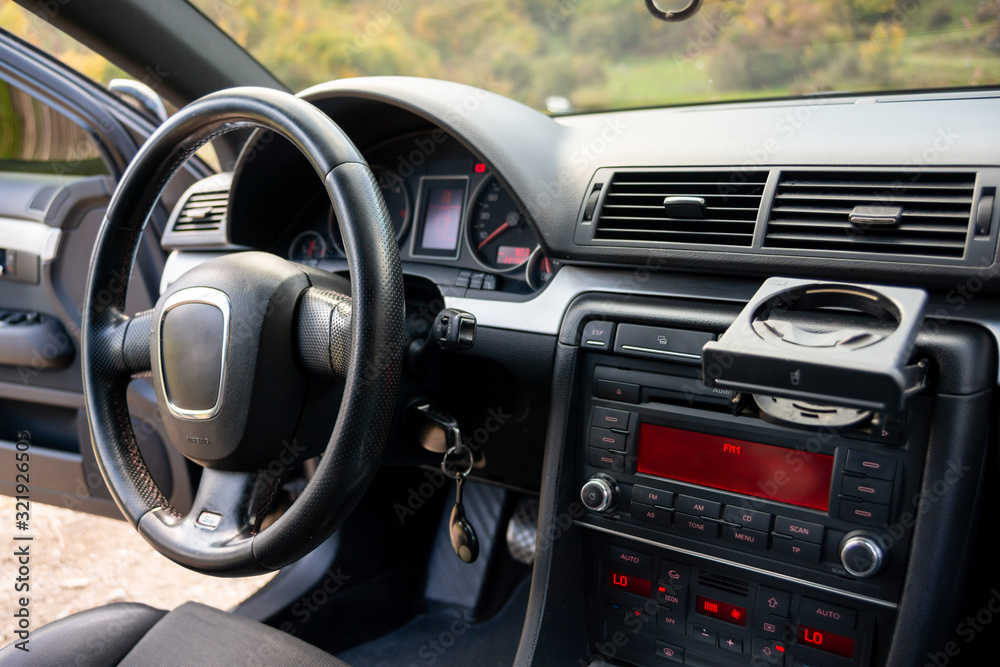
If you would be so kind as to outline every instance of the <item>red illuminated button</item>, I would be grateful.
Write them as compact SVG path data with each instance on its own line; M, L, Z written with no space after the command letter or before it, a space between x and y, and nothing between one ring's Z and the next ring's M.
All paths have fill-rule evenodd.
M891 481L871 478L859 478L845 475L842 487L842 494L878 504L890 505L893 485Z
M683 664L684 658L684 649L668 643L657 640L655 646L656 655L662 658Z
M841 501L840 518L846 520L873 526L884 526L888 523L889 513L889 506L866 502L861 502L843 498Z
M752 640L752 656L756 659L762 659L765 663L773 665L785 665L786 646L780 642L762 637L754 636Z
M824 527L818 524L796 520L788 517L778 516L776 519L774 531L779 534L788 536L797 539L818 544L822 544L823 538Z
M598 379L595 384L594 393L597 397L610 400L614 400L631 403L639 403L640 399L640 386L636 384L620 382L603 379Z
M800 603L800 616L804 622L819 621L851 629L855 627L857 615L855 611L835 605L803 597Z
M607 429L593 427L591 428L589 445L595 448L617 450L621 451L625 450L625 444L626 434L612 431Z
M589 450L589 462L591 466L611 470L615 472L624 472L624 454L613 452L608 450L591 447Z
M727 525L723 527L723 537L724 541L738 547L754 551L766 551L768 547L768 533L762 532Z
M847 471L854 472L870 477L887 480L893 480L895 473L897 459L893 457L859 450L849 450L845 467Z
M621 430L627 430L630 416L629 412L609 408L595 407L592 421L592 425L597 427Z
M715 521L694 516L677 513L674 521L674 525L679 531L708 538L717 538L719 533L719 524Z

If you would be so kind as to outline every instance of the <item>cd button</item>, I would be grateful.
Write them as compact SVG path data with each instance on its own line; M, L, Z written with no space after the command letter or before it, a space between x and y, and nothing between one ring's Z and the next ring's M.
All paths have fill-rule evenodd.
M702 516L712 518L719 518L721 515L721 504L716 502L709 501L689 496L678 496L676 508L679 512L690 514L694 516Z
M777 516L775 526L775 532L779 534L788 536L797 539L818 544L822 544L824 528L822 525L802 521L782 516Z
M678 513L675 515L674 527L683 532L709 538L717 538L719 531L719 524L711 520L684 514Z
M747 509L736 505L727 505L725 509L724 517L727 522L734 523L754 530L766 532L770 530L772 518L771 514L759 511Z

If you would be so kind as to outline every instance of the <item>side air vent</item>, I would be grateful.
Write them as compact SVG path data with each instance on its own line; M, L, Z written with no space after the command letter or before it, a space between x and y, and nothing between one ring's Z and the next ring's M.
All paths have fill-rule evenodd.
M768 173L764 171L615 171L596 217L593 241L644 242L654 242L751 247L753 241L755 226Z
M194 193L188 198L173 226L173 232L206 231L214 231L219 229L225 219L228 204L229 190L219 190Z
M841 251L960 259L964 257L971 218L976 173L967 172L888 171L784 171L779 179L764 239L764 247L814 251Z
M698 582L703 586L709 587L717 590L745 597L749 594L749 584L745 582L718 574L703 571L699 573Z

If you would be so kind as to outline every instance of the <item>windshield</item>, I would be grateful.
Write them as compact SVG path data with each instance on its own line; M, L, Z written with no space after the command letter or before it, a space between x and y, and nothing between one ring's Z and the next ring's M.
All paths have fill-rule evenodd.
M407 75L438 78L475 85L549 111L587 110L827 93L979 86L1000 83L1000 0L707 0L699 13L685 22L668 24L652 18L641 0L343 0L191 0L200 9L294 90L336 78L370 75Z

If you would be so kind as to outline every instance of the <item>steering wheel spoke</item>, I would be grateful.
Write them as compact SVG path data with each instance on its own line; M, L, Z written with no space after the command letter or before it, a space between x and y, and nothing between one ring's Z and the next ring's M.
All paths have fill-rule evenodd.
M254 473L224 471L207 468L203 470L197 493L190 512L182 518L164 511L154 510L143 516L138 525L139 532L154 545L166 542L175 545L169 557L176 562L201 572L225 574L231 576L259 571L255 564L249 564L245 571L233 568L246 561L252 552L253 530L256 512L267 490L269 481Z
M340 379L346 378L351 359L352 341L352 297L329 290L314 287L306 290L301 295L296 316L296 341L299 361L308 372L321 377Z

